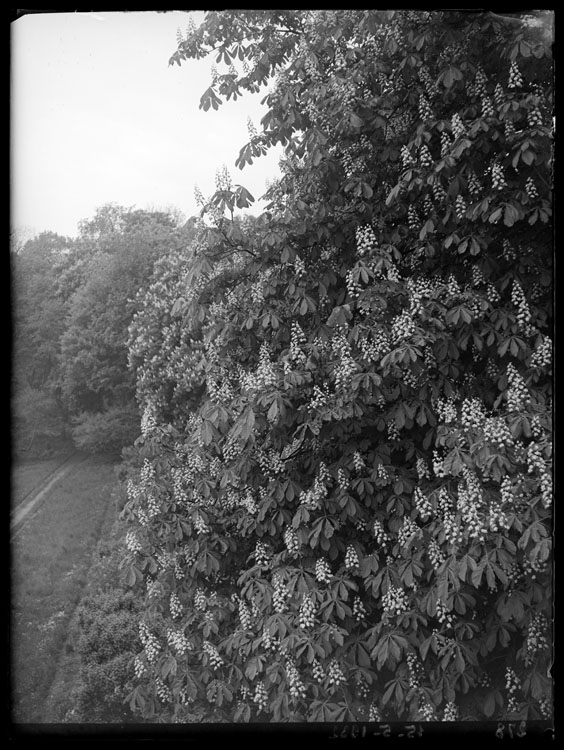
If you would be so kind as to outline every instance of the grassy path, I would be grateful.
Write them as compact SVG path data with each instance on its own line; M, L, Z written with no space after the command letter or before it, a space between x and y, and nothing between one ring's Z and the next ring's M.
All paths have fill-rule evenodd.
M11 593L12 617L10 633L12 720L18 723L39 723L54 720L46 715L46 702L66 638L69 623L85 584L92 555L108 512L108 506L113 506L112 492L116 482L113 464L101 459L91 458L76 466L59 480L12 542L11 557Z
M72 454L71 452L69 455L40 460L26 461L13 465L11 475L11 506L12 512L24 501L28 495L32 493L42 485L48 477L69 460Z

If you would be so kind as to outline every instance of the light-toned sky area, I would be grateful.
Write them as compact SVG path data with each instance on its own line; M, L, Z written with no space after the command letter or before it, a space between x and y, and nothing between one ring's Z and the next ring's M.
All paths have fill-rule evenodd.
M278 176L279 151L269 153L241 171L234 165L240 148L248 141L247 116L258 126L267 109L260 103L267 90L224 103L216 112L199 110L199 98L209 84L213 58L186 61L182 66L169 66L168 60L176 48L176 30L184 31L192 14L197 24L204 14L180 11L30 14L13 22L11 42L11 228L31 235L47 230L75 237L79 220L93 216L97 207L109 202L146 209L174 206L188 217L198 212L193 190L196 183L206 197L213 194L216 170L226 164L235 183L245 185L257 199L265 192L266 180Z

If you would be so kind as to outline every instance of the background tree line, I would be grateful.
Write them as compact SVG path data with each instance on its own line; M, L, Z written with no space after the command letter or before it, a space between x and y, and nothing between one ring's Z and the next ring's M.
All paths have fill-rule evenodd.
M81 449L119 454L122 447L131 444L139 432L139 417L135 397L135 380L127 365L127 330L137 306L137 296L150 277L155 261L189 240L193 233L192 222L184 222L172 211L142 210L107 204L97 210L93 218L81 221L77 238L63 237L52 232L44 232L22 244L13 243L10 255L12 279L12 438L16 456L37 455L57 449L70 440Z

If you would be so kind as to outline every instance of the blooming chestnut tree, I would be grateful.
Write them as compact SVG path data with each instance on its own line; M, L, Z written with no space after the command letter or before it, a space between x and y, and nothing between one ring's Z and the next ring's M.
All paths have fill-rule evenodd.
M163 261L130 329L130 357L145 413L136 469L128 480L126 576L145 601L131 706L146 718L184 722L203 710L218 719L244 721L435 720L550 717L552 699L550 675L552 485L551 481L552 341L551 278L552 92L551 30L543 14L500 16L486 11L209 11L202 25L179 35L173 64L214 53L218 65L200 103L204 110L270 83L260 132L253 126L236 162L242 168L277 143L285 147L281 179L269 189L269 209L255 221L233 219L234 209L248 206L253 197L225 173L218 175L216 192L204 206L199 235L187 251Z

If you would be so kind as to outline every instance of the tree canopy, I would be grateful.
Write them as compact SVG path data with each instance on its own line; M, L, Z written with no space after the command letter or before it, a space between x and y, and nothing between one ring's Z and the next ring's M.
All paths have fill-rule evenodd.
M146 601L131 705L147 718L184 721L202 704L216 717L245 721L419 719L541 718L550 715L551 507L552 36L543 14L501 16L487 11L210 11L201 26L180 34L171 64L213 53L226 72L216 71L200 102L204 110L271 82L262 127L241 150L236 164L241 168L277 142L286 147L282 178L268 191L269 207L254 223L232 222L229 209L251 199L224 174L204 210L210 218L187 252L163 262L131 328L130 352L144 409L137 471L129 478L127 578Z

